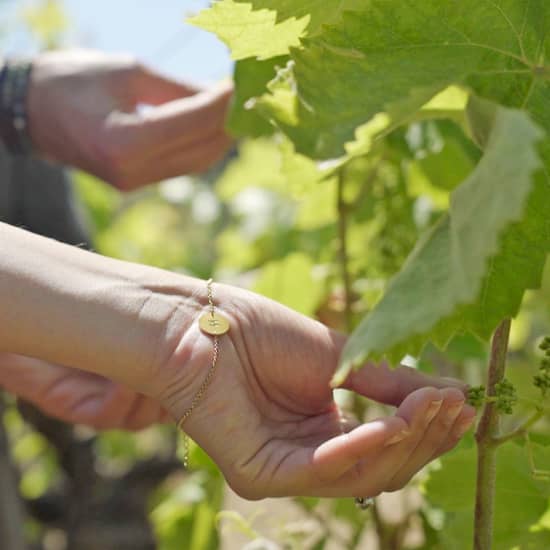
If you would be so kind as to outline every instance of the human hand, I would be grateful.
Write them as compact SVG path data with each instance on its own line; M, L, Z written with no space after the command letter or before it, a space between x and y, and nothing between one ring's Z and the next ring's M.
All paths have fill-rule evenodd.
M250 499L278 496L366 497L402 488L425 464L454 447L473 422L476 412L464 402L464 385L455 380L433 378L406 367L395 369L368 365L348 377L344 387L379 402L399 407L394 415L363 424L345 434L340 412L334 401L330 382L346 339L322 325L260 296L215 284L214 297L219 309L231 319L231 331L219 339L220 352L217 370L205 395L183 427L219 465L229 483L240 495ZM176 350L155 376L165 384L159 398L175 418L181 418L201 385L212 360L213 346L211 337L202 334L196 322L187 329Z
M49 415L70 423L87 425L97 429L112 429L139 430L156 423L169 422L170 416L156 401L98 375L58 365L51 364L37 359L12 354L0 353L0 387L32 403Z
M122 190L128 190L169 177L202 172L222 158L231 143L224 131L225 115L233 88L228 84L205 90L161 76L127 56L105 54L93 51L77 51L41 53L34 61L28 96L29 122L31 137L38 151L53 160L85 170L109 182ZM154 106L140 113L135 109L140 103Z

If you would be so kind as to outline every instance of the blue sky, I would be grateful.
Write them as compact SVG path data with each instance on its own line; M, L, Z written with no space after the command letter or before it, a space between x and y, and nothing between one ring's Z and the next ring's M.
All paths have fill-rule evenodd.
M71 22L71 30L66 39L67 45L95 48L115 52L131 52L143 61L170 75L181 77L190 77L199 81L214 82L231 74L231 64L226 47L213 36L184 23L186 14L196 12L208 4L208 0L61 0ZM43 0L0 0L0 23L4 29L5 36L2 47L6 54L25 54L33 51L33 45L18 18L18 13L22 6L32 5Z

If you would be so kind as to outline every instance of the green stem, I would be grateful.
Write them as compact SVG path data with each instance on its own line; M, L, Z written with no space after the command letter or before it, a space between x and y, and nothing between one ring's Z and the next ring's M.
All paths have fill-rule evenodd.
M349 261L347 244L348 222L349 207L345 200L344 191L345 178L343 169L338 173L337 196L338 226L339 251L338 253L342 279L344 287L345 311L346 332L351 333L353 327L352 316L352 292L351 277L349 272L348 261Z
M495 403L490 401L485 403L482 415L475 435L478 449L476 496L474 535L474 550L490 550L492 546L493 525L496 473L496 455L498 446L495 442L499 424L499 415ZM491 356L488 370L487 391L488 396L495 396L495 385L504 378L511 322L507 318L498 327L493 335Z
M375 529L378 539L379 550L391 550L390 543L390 535L388 527L384 521L380 513L377 505L375 501L371 509L371 514L374 524Z
M531 427L539 421L544 415L544 408L539 408L524 422L509 433L504 434L496 436L492 439L495 445L499 446L508 441L520 437L524 437Z

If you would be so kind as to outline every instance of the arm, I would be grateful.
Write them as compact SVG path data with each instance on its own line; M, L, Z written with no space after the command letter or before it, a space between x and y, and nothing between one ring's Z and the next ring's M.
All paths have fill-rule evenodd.
M5 224L0 224L0 292L2 307L0 311L0 350L40 358L52 363L77 366L81 369L120 381L135 389L150 392L151 374L169 351L170 343L176 341L201 306L199 297L204 293L194 280L144 266L130 264L107 258L28 233Z
M396 413L355 427L344 427L329 382L336 368L345 338L318 323L272 301L243 290L215 284L215 306L230 319L231 330L219 340L218 368L202 400L184 425L187 432L211 455L237 493L249 498L292 495L365 497L403 487L422 466L455 446L474 420L474 411L465 404L459 381L437 380L408 369L393 370L368 364L345 382L348 389L397 407ZM200 389L213 356L212 338L200 332L196 318L207 306L205 283L154 269L111 260L0 224L0 303L0 351L29 355L112 378L155 398L175 419L182 418Z
M86 170L123 190L135 189L140 186L183 174L203 172L223 157L231 143L224 130L225 115L232 93L232 85L224 84L208 89L167 78L140 64L129 56L108 54L84 50L42 53L34 58L30 75L24 66L11 68L7 78L3 78L4 72L0 70L0 132L6 140L17 145L16 149L27 151L31 142L37 153L54 161ZM26 131L17 131L15 117L25 121ZM145 112L138 109L142 105L150 106ZM22 110L27 112L23 117L15 114Z

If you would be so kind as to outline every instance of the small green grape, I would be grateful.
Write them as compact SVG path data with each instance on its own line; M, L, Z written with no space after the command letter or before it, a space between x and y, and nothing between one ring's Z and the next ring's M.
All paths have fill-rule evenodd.
M539 347L545 351L545 357L541 361L539 371L533 378L533 382L535 387L539 388L543 397L546 397L550 390L550 337L545 337Z
M541 374L534 375L533 381L534 385L540 389L544 398L550 389L550 372L546 371Z
M505 378L495 385L496 407L499 412L506 414L513 414L513 408L517 401L517 393L515 387Z
M546 352L547 355L550 355L550 336L549 338L548 336L544 338L539 346L540 349Z
M471 405L476 408L480 408L484 404L485 400L485 392L486 394L485 386L482 385L478 386L469 388L467 394L467 402Z

